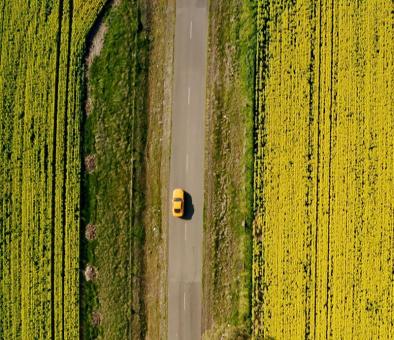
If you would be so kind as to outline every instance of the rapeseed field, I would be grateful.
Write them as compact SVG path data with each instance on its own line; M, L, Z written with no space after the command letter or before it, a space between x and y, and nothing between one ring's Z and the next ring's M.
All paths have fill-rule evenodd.
M86 36L103 4L104 0L83 1L79 0L63 1L3 1L0 4L0 211L0 339L33 339L52 338L75 339L79 338L79 240L80 168L80 122L82 115L82 104L83 55Z
M392 1L384 0L355 1L351 0L320 0L276 1L260 0L258 7L258 71L256 85L257 106L255 122L256 135L253 246L253 335L255 339L391 339L394 335L393 259L394 237L394 138L393 82L394 68L394 6Z

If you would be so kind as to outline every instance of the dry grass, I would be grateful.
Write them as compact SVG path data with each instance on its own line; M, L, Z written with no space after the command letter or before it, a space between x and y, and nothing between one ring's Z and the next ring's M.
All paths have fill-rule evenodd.
M146 194L145 198L146 206L144 217L144 222L146 226L145 237L145 296L147 327L146 339L162 339L167 337L167 226L168 216L167 189L169 174L171 117L172 103L172 94L173 40L175 13L175 5L165 0L154 1L147 1L146 11L151 40L151 47L149 57L148 98L148 124L147 147L145 152L146 168Z
M248 219L250 214L249 187L250 172L248 168L249 140L248 132L252 115L251 99L248 92L244 91L246 81L242 73L242 45L239 39L241 29L241 17L246 8L242 1L214 1L210 2L210 17L208 59L207 114L206 136L207 136L205 187L203 294L203 327L207 338L225 336L228 324L237 335L247 325L250 313L249 296L250 267L249 248L250 232Z

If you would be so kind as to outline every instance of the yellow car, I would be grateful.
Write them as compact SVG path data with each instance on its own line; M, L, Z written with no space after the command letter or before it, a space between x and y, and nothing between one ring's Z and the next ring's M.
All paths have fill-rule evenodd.
M173 191L172 208L172 212L174 217L182 217L184 213L184 192L183 190L178 188Z

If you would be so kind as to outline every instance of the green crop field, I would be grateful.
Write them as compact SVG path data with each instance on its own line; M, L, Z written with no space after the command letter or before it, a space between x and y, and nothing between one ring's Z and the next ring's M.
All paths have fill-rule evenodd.
M258 11L258 55L256 131L254 220L253 235L253 334L255 339L391 339L394 335L393 257L394 239L394 146L393 142L394 120L393 100L394 4L388 0L355 1L351 0L320 0L276 1L260 0Z
M9 1L1 0L0 8L0 165L0 339L25 339L54 338L77 339L79 335L79 274L80 174L80 123L82 108L82 95L83 54L86 35L103 4L103 0L83 1Z

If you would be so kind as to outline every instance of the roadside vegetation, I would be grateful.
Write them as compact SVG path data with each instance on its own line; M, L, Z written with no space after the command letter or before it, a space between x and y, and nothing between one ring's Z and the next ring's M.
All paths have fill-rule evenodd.
M79 237L80 215L79 211L80 189L80 118L82 114L82 67L81 63L86 35L104 1L93 0L88 2L78 0L65 2L48 0L27 2L1 1L0 13L0 210L0 337L6 339L33 339L54 338L77 339L79 335Z
M218 339L223 336L229 339L249 339L251 314L252 212L253 194L252 190L253 162L253 121L255 69L256 33L255 28L256 10L254 1L230 0L232 1L210 1L208 52L206 156L204 230L203 301L203 319L204 339Z
M167 238L169 206L167 191L169 178L171 137L172 92L173 86L173 51L175 20L175 0L150 0L144 2L146 15L145 19L148 26L149 38L149 69L147 83L147 142L145 152L145 207L144 214L145 236L144 261L145 271L145 294L144 299L146 307L146 322L147 328L146 339L167 339Z
M167 1L135 1L117 1L109 3L91 34L90 51L87 57L87 82L82 146L84 167L82 187L81 266L83 270L94 268L94 277L90 280L84 280L81 287L81 334L83 338L125 339L162 338L166 336L167 323L166 316L166 266L163 261L166 257L166 227L163 222L162 197L162 186L167 180L169 152L169 133L167 119L171 104L167 87L171 88L172 36L164 33L163 27L168 26L167 33L171 31L173 23L171 10L167 11Z
M393 6L392 1L312 0L290 1L283 3L260 0L258 10L258 62L256 96L256 134L254 190L253 259L253 338L258 339L272 338L279 339L389 339L393 337L393 253L394 223L393 100L394 49Z
M146 111L146 83L148 42L145 28L141 21L141 8L136 0L110 3L96 25L87 62L87 93L82 143L84 166L82 187L81 266L83 270L89 265L95 267L97 273L93 279L83 282L81 293L81 326L83 338L92 339L99 336L106 339L144 338L146 330L146 317L144 300L144 278L143 251L145 236L143 221L144 197L144 151L146 143L147 118ZM94 237L89 240L86 236L88 225L95 225Z

